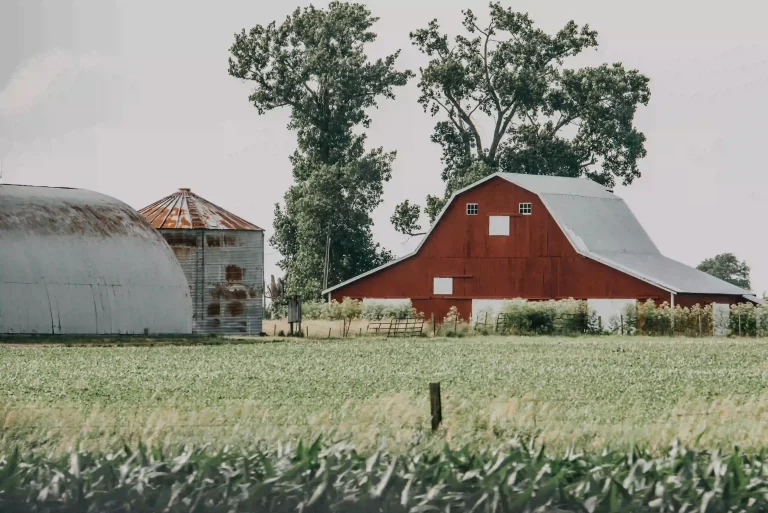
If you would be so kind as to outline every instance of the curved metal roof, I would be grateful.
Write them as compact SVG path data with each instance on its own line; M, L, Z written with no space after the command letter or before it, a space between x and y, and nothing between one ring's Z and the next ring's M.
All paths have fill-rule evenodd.
M262 231L259 227L193 193L187 188L181 188L176 192L138 211L155 229L197 229L220 230L239 230Z
M153 334L184 334L192 332L192 303L188 284L180 266L168 244L136 211L117 199L87 190L10 185L0 185L0 334L141 334L147 331Z

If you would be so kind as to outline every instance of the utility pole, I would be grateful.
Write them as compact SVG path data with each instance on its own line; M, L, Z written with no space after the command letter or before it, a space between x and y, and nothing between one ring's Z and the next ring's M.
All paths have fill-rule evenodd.
M327 232L326 251L325 258L324 273L323 290L328 288L329 265L330 249L330 226Z

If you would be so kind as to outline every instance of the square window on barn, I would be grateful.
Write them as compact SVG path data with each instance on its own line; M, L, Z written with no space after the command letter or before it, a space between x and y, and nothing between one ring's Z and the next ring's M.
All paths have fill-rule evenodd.
M469 203L466 205L466 209L467 215L478 215L479 208L477 203Z
M519 213L523 215L531 215L532 211L532 204L530 203L520 203L519 206Z
M489 216L489 236L509 236L510 232L510 216Z
M438 295L453 295L453 278L447 278L435 277L434 279L433 294Z

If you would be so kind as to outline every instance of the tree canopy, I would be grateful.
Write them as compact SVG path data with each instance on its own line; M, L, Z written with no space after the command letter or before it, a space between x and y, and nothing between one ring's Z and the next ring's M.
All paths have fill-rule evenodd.
M750 279L750 268L745 261L739 261L737 257L731 253L725 253L703 260L697 267L697 269L744 289L749 290L751 286Z
M650 98L649 79L635 70L628 70L620 63L575 69L565 67L567 59L597 46L597 33L587 25L580 27L571 21L553 36L537 28L528 16L492 2L488 22L483 24L471 10L463 11L465 33L449 39L434 19L427 27L410 33L411 42L430 60L420 71L420 103L426 112L438 118L431 140L442 147L444 194L427 197L425 210L432 222L453 192L495 171L575 177L585 176L607 186L613 186L617 181L627 185L640 175L637 161L646 155L644 135L634 127L636 107L648 104ZM407 234L418 231L419 206L409 203L398 206L391 219L397 230Z
M411 71L398 71L394 66L399 52L374 61L368 59L364 47L377 38L371 28L377 20L365 6L334 1L325 9L310 7L295 10L279 27L275 22L236 34L229 61L229 75L254 83L254 89L249 98L260 114L283 107L290 109L291 119L288 128L297 134L297 148L292 157L294 183L286 194L284 206L275 205L274 233L269 242L283 255L279 265L287 274L286 286L288 293L301 295L306 299L316 298L323 286L327 239L330 235L329 284L345 280L391 259L391 255L372 241L370 213L380 204L384 183L390 179L395 152L385 152L382 148L366 151L364 129L370 126L371 120L366 111L377 106L380 99L394 99L394 89L405 84L412 75Z

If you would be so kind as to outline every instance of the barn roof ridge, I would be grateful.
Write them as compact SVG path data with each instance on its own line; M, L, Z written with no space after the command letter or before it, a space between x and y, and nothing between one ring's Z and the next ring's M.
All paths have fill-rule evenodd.
M458 196L492 179L499 177L538 196L577 253L671 293L696 293L738 295L748 295L752 293L663 255L656 246L624 200L594 181L582 178L557 177L496 172L453 193L414 251L399 258L322 291L324 295L414 256L419 252L447 210Z

